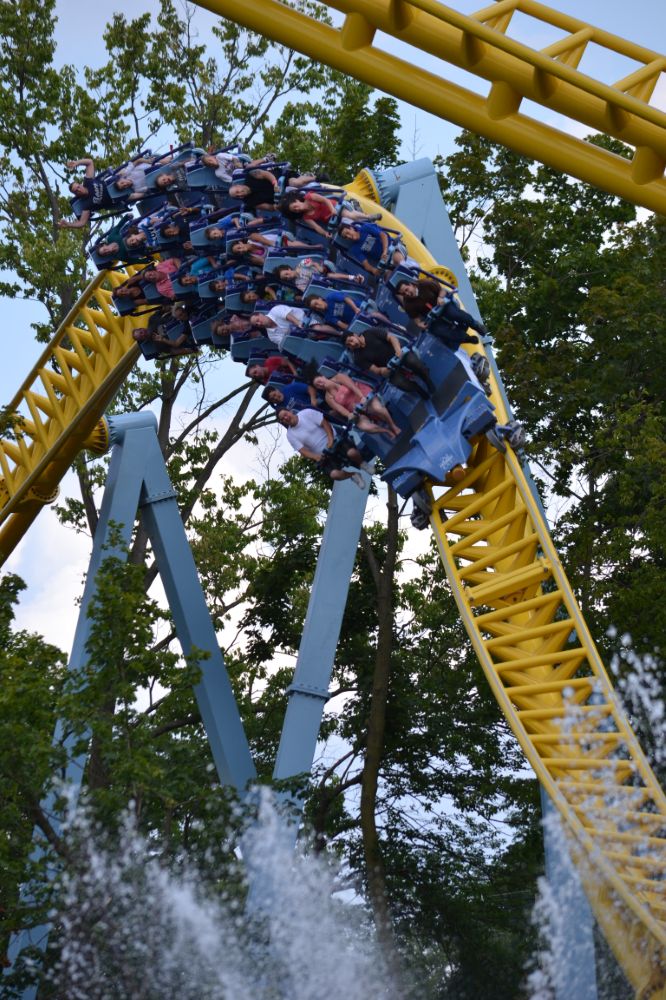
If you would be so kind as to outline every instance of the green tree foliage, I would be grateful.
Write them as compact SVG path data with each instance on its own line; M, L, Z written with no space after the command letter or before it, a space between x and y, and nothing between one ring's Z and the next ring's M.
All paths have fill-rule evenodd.
M601 640L610 626L633 633L635 651L663 653L666 643L663 602L657 598L663 573L666 538L663 516L665 414L662 376L656 360L664 349L664 220L652 216L636 221L634 208L610 196L465 134L458 150L445 163L441 181L459 224L472 230L477 252L476 277L481 307L495 336L499 363L517 413L526 423L531 441L529 449L555 520L555 537L593 633ZM620 144L612 142L613 150L622 153Z
M200 41L195 8L186 4L181 10L170 0L161 6L155 27L147 14L133 20L116 13L104 36L112 60L91 77L98 86L119 87L126 103L123 109L128 129L140 143L161 130L166 121L182 142L193 138L203 145L240 142L251 144L258 140L276 105L293 95L302 99L327 84L331 72L325 67L221 18L212 30L215 41L215 56ZM322 16L321 9L305 0L303 7Z
M51 751L51 738L65 679L65 658L61 652L35 635L13 627L15 604L25 586L18 577L7 573L0 581L0 774L2 778L2 795L0 799L0 915L3 929L0 933L0 957L5 949L7 928L21 926L22 916L17 908L19 883L25 878L29 840L33 826L37 826L46 838L50 833L49 823L40 806L42 792L63 760ZM40 867L38 878L43 883L43 871Z
M408 558L394 500L363 533L322 734L339 753L296 782L305 793L313 850L327 850L343 861L343 878L366 900L383 938L404 960L394 965L406 995L425 1000L486 996L518 1000L530 941L528 918L541 856L537 793L467 643L433 547L415 561ZM474 259L478 292L518 414L525 420L568 569L597 637L612 623L630 627L639 651L663 644L664 619L658 591L664 558L664 415L657 363L664 334L664 225L650 218L636 223L632 208L465 134L457 152L442 162L442 185L467 254ZM196 20L166 0L157 19L115 17L106 32L108 64L81 71L53 67L53 0L0 4L3 93L0 97L0 222L7 240L0 256L7 294L39 298L47 309L38 334L50 333L84 283L86 271L79 238L56 227L65 209L63 161L90 153L101 166L160 138L161 123L204 144L230 139L273 148L303 168L317 165L338 182L395 159L397 118L394 102L224 22L216 30L219 48L213 56L197 36ZM128 561L108 561L94 608L89 671L66 679L59 651L10 626L20 583L7 577L0 592L1 768L9 793L0 806L4 930L30 923L49 905L43 865L68 865L67 851L38 809L42 791L63 758L50 743L53 721L61 716L84 745L92 732L86 782L91 811L112 837L126 802L165 865L192 858L212 892L240 891L236 855L226 830L239 822L229 795L217 785L192 691L197 670L173 651L173 623L146 591L157 575L142 526L136 528ZM223 455L271 421L270 413L254 406L253 387L219 388L211 360L166 361L129 379L116 402L118 409L158 408L160 441L169 467L262 781L270 779L330 489L294 458L263 481L240 484L218 474ZM81 497L62 502L60 516L74 527L94 533L102 463L78 464ZM16 907L34 823L48 846L43 859L26 869L40 909L28 915ZM197 401L184 404L183 393L194 385Z
M7 274L0 286L2 294L36 300L44 305L48 316L33 324L41 338L46 340L74 302L86 271L79 239L56 228L65 205L61 190L64 163L73 148L98 151L106 135L112 145L119 137L119 129L78 80L72 66L57 70L52 63L54 53L53 24L54 0L42 4L29 0L15 4L5 3L0 6L0 74L3 84L0 94L0 225L3 235L0 251L0 266Z
M162 2L156 25L148 13L132 19L116 13L104 35L109 60L101 67L54 67L54 1L21 0L0 5L0 147L0 229L3 233L0 266L8 274L0 284L0 293L43 303L49 316L33 324L41 339L47 340L73 304L89 273L79 233L59 230L58 221L68 214L65 161L91 155L97 167L119 162L148 145L163 148L167 142L191 140L205 147L239 142L256 151L272 143L279 152L303 156L302 168L324 161L323 150L331 148L325 166L335 172L335 180L346 179L351 167L387 163L396 155L398 119L395 102L381 97L372 107L369 87L341 83L341 75L222 19L213 29L215 52L209 51L199 36L194 7L185 5L182 12L172 0ZM294 149L290 145L291 128L298 120L327 145ZM358 135L365 135L356 157L349 154ZM288 109L273 126L268 124L286 101ZM303 1L307 9L318 10L317 5Z
M215 32L221 45L213 57L199 41L191 13L165 1L155 26L146 15L133 20L115 19L106 32L108 64L92 68L54 67L54 1L0 5L3 91L0 101L0 128L4 152L0 165L0 222L5 238L1 261L7 276L2 292L40 300L47 311L35 326L41 339L50 336L84 284L87 274L80 235L59 230L57 223L67 211L64 160L90 154L100 168L147 144L162 145L165 137L154 133L169 122L167 140L187 137L204 144L238 140L257 148L274 104L297 97L316 107L315 93L331 78L327 70L222 21ZM49 747L55 717L65 719L83 747L92 733L85 786L94 813L111 831L129 800L144 833L157 842L165 861L190 853L212 887L226 880L236 861L227 833L230 799L211 777L212 764L192 694L193 672L171 649L174 628L145 594L156 574L141 526L137 527L128 564L108 566L96 608L89 671L63 685L62 658L35 638L34 670L8 674L7 713L15 728L3 734L2 775L12 774L12 753L23 760L1 821L11 859L3 889L3 931L38 922L50 902L44 873L67 864L67 849L37 810L47 776L57 770L60 749ZM226 625L235 609L270 593L280 578L271 572L277 558L299 614L305 610L326 492L317 484L305 495L294 474L259 487L212 480L225 453L273 419L271 413L252 404L256 386L219 389L214 359L165 361L128 379L114 405L121 411L151 407L159 412L159 437L192 539L216 624ZM247 650L229 651L229 667L262 775L270 773L284 706L285 672L271 673L263 657L265 637L248 612L251 633ZM61 501L61 519L78 529L94 533L104 463L77 462L82 497ZM18 916L15 896L36 821L48 848L27 874L39 906ZM19 726L21 699L28 700L41 743ZM382 135L375 121L373 141L394 149L395 115ZM50 688L40 663L53 660L53 678ZM302 494L302 516L292 508L295 492ZM372 98L365 90L355 105L359 112ZM287 655L297 641L297 614Z
M371 90L367 85L353 80L340 73L332 73L330 81L319 100L309 103L288 103L272 125L264 130L264 141L288 160L298 164L303 169L316 169L338 183L346 183L352 180L362 168L383 168L397 162L399 143L397 135L399 120L396 102L391 98L379 97L370 105Z

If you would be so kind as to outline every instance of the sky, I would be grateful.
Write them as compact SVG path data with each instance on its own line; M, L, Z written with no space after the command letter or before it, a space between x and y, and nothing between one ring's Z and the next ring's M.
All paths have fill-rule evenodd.
M90 540L58 525L53 513L46 508L5 567L23 577L29 588L21 603L17 618L19 626L45 634L47 639L68 651L78 615L75 604L89 555ZM132 18L147 10L155 16L160 8L157 0L133 0L123 5L116 0L103 4L81 4L79 0L57 0L57 62L96 65L104 60L103 32L105 23L117 9ZM666 37L666 4L661 0L634 0L629 6L625 0L558 0L550 6L649 48L664 48ZM0 370L0 392L5 403L9 401L43 348L34 344L29 322L44 317L39 304L3 301L2 345L5 363ZM403 160L452 152L458 129L406 104L400 105ZM627 74L633 67L599 50L588 54L580 68L608 84ZM554 36L519 14L509 35L538 48L548 44ZM427 56L419 58L419 64L432 71L442 71L446 78L485 93L487 84ZM227 470L243 475L259 473L259 462L250 450L235 453ZM202 39L208 39L215 17L202 9L196 15ZM449 6L465 14L484 6L483 0L450 0ZM236 377L229 360L218 365L220 384L228 383ZM407 59L415 57L395 40L386 38L387 49ZM652 103L666 109L666 86L663 78ZM62 494L66 492L71 479L63 482Z

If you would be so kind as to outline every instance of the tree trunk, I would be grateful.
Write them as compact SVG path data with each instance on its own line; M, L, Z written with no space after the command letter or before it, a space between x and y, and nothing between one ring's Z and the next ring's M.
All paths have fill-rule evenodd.
M378 621L378 634L367 730L366 756L362 773L360 814L362 839L368 891L379 943L384 955L391 982L391 996L401 997L401 970L391 917L383 862L376 820L377 791L383 752L393 637L393 590L398 548L398 508L396 494L389 488L386 556L380 570L366 535L363 541L364 550L376 585Z

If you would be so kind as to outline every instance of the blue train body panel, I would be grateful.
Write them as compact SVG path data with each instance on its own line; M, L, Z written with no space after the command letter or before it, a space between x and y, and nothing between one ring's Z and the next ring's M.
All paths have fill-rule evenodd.
M502 449L505 438L513 448L517 439L509 437L510 426L498 427L493 407L484 390L483 353L472 363L464 350L449 346L475 342L470 330L486 330L463 310L443 319L438 312L454 287L407 259L400 232L382 227L372 231L375 249L380 228L388 239L384 256L363 262L352 241L343 238L339 226L345 191L320 188L325 196L341 204L325 235L299 221L283 218L277 206L252 217L236 199L228 199L228 185L198 159L199 153L189 144L178 148L169 164L157 164L145 174L151 196L136 203L141 215L153 202L161 209L167 196L155 188L156 179L180 161L186 165L186 189L171 193L178 203L201 209L189 215L188 230L192 247L161 238L156 249L163 256L182 256L197 265L197 286L180 284L179 275L171 277L176 300L187 304L193 342L228 349L233 359L244 365L279 353L291 360L295 379L314 379L317 371L333 380L339 371L372 388L400 433L391 437L386 412L353 391L343 404L323 390L318 403L337 432L337 452L326 457L343 465L350 457L349 442L356 442L364 458L378 457L384 469L382 478L405 498L421 487L425 479L443 483L454 469L467 463L476 437L487 433L494 446ZM311 293L326 297L331 288L348 296L359 307L345 331L304 306L302 299ZM302 321L271 339L257 325L251 330L251 314L270 312L273 307L296 304L303 309ZM233 243L263 232L276 234L275 246L267 246L263 261L238 262L232 251ZM119 312L135 314L170 306L172 299L159 294L150 282L142 285L147 305L137 308L136 301L113 295ZM371 350L357 353L364 343L345 348L345 333L366 336ZM290 279L278 278L274 272L281 263L299 271ZM241 293L253 287L266 299L243 303ZM90 252L98 267L110 267L94 246ZM401 282L416 283L428 278L419 288L397 292ZM220 239L210 240L205 233L212 224L221 229ZM230 324L214 335L212 328L216 320L228 320ZM198 268L201 256L211 258L203 274ZM294 246L288 242L287 230L305 245ZM276 313L275 324L281 328L287 314ZM151 345L141 345L147 357L153 355ZM375 371L355 367L355 361ZM349 415L357 399L356 414ZM275 172L281 164L266 167Z
M483 392L467 381L453 403L443 414L433 414L411 438L406 453L391 462L382 477L388 483L402 496L408 496L421 486L425 476L436 482L442 482L453 467L466 463L471 451L470 439L476 435L482 433L494 424L493 407Z
M494 407L481 388L474 382L460 358L434 337L424 333L417 343L418 353L428 366L431 378L438 389L425 401L415 394L403 392L388 384L382 389L381 396L402 433L394 441L386 435L358 432L363 445L381 460L386 468L381 478L404 497L408 497L423 484L424 477L441 483L453 468L466 462L471 452L470 440L495 425Z

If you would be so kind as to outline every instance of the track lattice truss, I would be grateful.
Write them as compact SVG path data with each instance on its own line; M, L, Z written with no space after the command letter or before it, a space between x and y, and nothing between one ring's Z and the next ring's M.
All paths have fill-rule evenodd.
M0 442L0 566L7 559L44 505L56 499L60 481L83 448L102 454L108 447L108 434L103 415L137 359L140 351L132 338L132 330L141 323L137 317L118 317L112 302L112 291L133 272L129 266L125 271L111 271L101 274L88 285L13 398L3 410L11 431Z
M431 522L439 544L442 559L469 636L499 704L533 768L564 819L589 898L600 925L639 996L666 999L666 800L616 697L555 550L544 519L515 454L497 452L484 439L474 448L464 480L449 490L430 484L434 504ZM107 444L103 412L130 372L139 354L131 333L143 318L116 316L111 292L133 269L102 274L89 285L6 410L16 414L12 435L0 442L0 564L10 554L43 505L54 498L61 478L84 446L102 452ZM385 212L384 223L404 230L410 254L419 258L425 268L434 269L431 256L396 218ZM494 385L493 398L500 420L506 419L500 386ZM362 178L353 193L367 187Z
M666 66L666 57L532 0L499 0L470 15L464 15L436 0L324 0L326 6L345 15L341 27L330 26L274 0L194 0L197 4L451 122L658 213L666 214L666 113L649 102ZM630 160L574 136L566 129L550 125L546 113L541 121L519 110L525 100L625 143L634 150ZM587 51L595 46L627 58L635 68L611 86L578 69ZM537 22L541 34L552 27L562 34L556 41L539 51L507 35L515 13ZM448 62L491 84L485 96L443 78ZM383 50L381 33L391 35L412 48L403 59ZM424 52L440 61L445 70L423 68Z
M573 849L595 915L639 997L666 997L666 800L619 704L562 567L538 505L514 453L499 454L485 440L476 446L465 480L445 492L435 489L432 523L446 571L470 638L497 700L538 777L574 836Z

